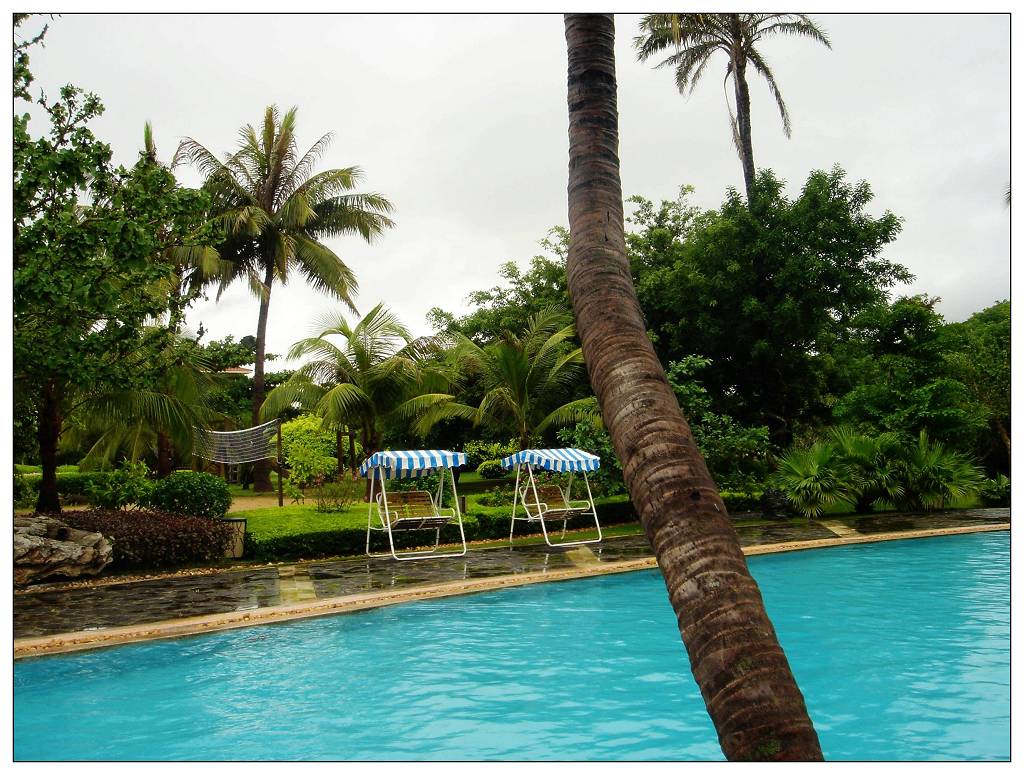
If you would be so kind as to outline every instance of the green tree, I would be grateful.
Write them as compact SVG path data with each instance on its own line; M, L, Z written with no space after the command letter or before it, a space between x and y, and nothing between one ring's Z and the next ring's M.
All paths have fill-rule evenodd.
M289 481L299 487L304 487L318 480L326 480L338 473L340 460L335 454L335 436L324 428L324 424L321 418L310 414L304 414L282 425L282 446L285 463L290 468Z
M934 309L937 299L921 295L900 298L890 304L881 303L866 309L852 320L848 340L834 350L839 369L852 384L847 392L841 394L834 408L835 419L862 428L896 432L911 438L924 429L933 438L966 449L971 448L987 424L987 412L948 368L945 355L949 344L943 319Z
M756 193L754 186L755 172L752 148L750 102L747 75L748 66L764 78L777 105L786 137L791 136L791 123L789 113L774 75L766 60L756 46L762 41L777 35L805 37L831 48L827 34L806 14L703 13L651 14L643 17L640 24L640 35L633 39L639 61L646 61L654 55L673 50L658 66L673 68L678 91L685 96L694 90L715 54L721 52L727 59L726 80L733 79L736 109L729 108L733 139L742 164L747 200L751 204Z
M571 237L567 276L577 327L590 378L634 504L661 569L695 680L700 688L724 752L728 759L821 759L820 746L804 702L746 564L733 527L649 339L627 260L620 176L613 17L609 15L566 14L565 29L568 53L569 161L568 208Z
M670 362L666 371L666 376L679 401L681 410L690 423L694 438L717 484L727 489L752 490L761 485L769 472L772 450L767 426L745 426L730 416L713 411L711 399L703 385L696 377L696 373L709 367L712 362L708 359L689 355L679 361Z
M422 367L431 343L413 340L407 328L382 304L378 304L353 326L340 313L324 318L316 336L297 341L288 352L289 359L310 358L290 378L270 392L261 410L261 419L265 421L278 416L293 406L315 415L327 426L335 429L339 450L342 446L341 435L346 427L358 428L360 445L367 456L381 449L383 440L382 423L426 384L433 385Z
M832 351L856 314L885 300L892 286L913 279L905 268L879 254L900 232L900 220L889 211L876 218L866 212L873 193L865 181L851 185L840 168L813 172L796 199L785 197L782 182L769 171L761 171L755 184L763 196L749 209L733 191L719 210L695 214L684 199L655 208L642 200L632 219L638 230L628 238L639 300L663 363L694 355L713 361L702 377L717 412L730 415L745 425L768 425L775 445L789 445L796 423L813 424L829 418L827 395L831 390Z
M1009 301L1001 301L973 315L962 323L947 325L946 336L950 345L943 355L952 375L966 387L972 399L983 409L988 423L1005 449L1007 468L1010 454L1010 411L1011 361L1010 342L1011 322Z
M350 268L322 240L356 233L369 242L394 224L387 216L393 208L389 201L377 193L352 193L363 176L358 167L313 171L329 145L332 135L325 134L300 158L295 135L296 107L281 116L275 106L267 107L262 124L258 129L249 124L242 128L240 148L222 161L191 137L180 144L175 161L192 163L205 178L204 188L212 197L212 213L225 230L228 238L219 246L220 257L231 265L220 279L220 292L237 280L245 281L260 301L253 377L252 424L257 423L265 391L264 357L271 293L274 282L286 283L296 272L317 289L336 296L354 310L352 298L358 286ZM255 490L271 490L268 464L264 461L255 465Z
M531 316L524 331L517 334L506 332L496 340L482 347L465 337L460 337L454 355L467 373L479 375L483 388L483 396L476 407L459 401L457 395L449 393L426 393L417 397L403 408L403 414L418 417L413 427L416 432L424 435L439 421L455 418L472 421L474 425L483 425L500 434L510 434L517 439L521 450L528 448L532 440L549 429L597 418L597 405L592 397L566 401L582 377L583 358L581 350L570 343L575 329L565 312L549 309Z
M206 201L200 193L179 188L170 170L142 159L131 169L112 167L110 147L96 139L88 124L104 110L98 98L70 85L61 88L58 100L36 97L49 125L40 136L30 133L28 113L16 115L14 123L14 276L13 280L15 392L29 395L37 410L38 445L43 472L36 509L43 511L60 511L56 485L57 452L66 417L99 392L149 388L160 379L161 359L144 355L161 353L171 340L183 310L166 293L176 267L163 258L170 246L206 244L200 228ZM28 47L41 36L14 45L14 91L19 100L31 99Z

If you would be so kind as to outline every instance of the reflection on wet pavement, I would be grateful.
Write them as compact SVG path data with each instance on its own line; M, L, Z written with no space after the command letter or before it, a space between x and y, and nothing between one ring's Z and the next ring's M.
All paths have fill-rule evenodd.
M25 592L14 595L14 636L21 638L157 622L172 619L268 607L307 598L290 589L301 579L319 600L394 588L406 588L460 580L550 571L572 567L575 560L584 564L618 562L652 556L651 550L643 534L609 539L586 547L593 554L538 545L473 550L461 558L397 562L389 558L355 558L218 573L202 576L173 577L90 587ZM984 509L925 515L881 515L829 519L832 525L844 525L863 534L1010 522L1009 509ZM833 538L837 534L816 521L737 526L741 545L748 546Z
M256 570L202 576L174 577L132 583L15 595L14 614L14 633L17 638L155 622L169 619L260 608L280 604L278 572L272 567Z
M902 531L960 527L983 524L1002 523L1010 523L1010 509L976 509L934 514L886 514L841 518L837 519L860 533L867 534Z

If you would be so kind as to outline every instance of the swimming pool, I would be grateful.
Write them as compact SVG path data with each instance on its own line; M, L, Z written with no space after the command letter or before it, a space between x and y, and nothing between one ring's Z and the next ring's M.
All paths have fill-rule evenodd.
M722 759L716 737L689 669L659 573L633 573L414 603L360 613L17 662L14 671L14 739L16 760L89 759L527 759ZM1009 755L1009 533L1001 532L900 541L755 557L750 562L817 729L827 759L1007 759Z

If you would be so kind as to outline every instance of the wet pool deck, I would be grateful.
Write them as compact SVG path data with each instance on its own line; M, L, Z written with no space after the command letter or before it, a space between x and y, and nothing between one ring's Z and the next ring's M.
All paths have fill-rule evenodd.
M415 600L657 567L644 536L610 538L599 544L555 549L536 544L471 550L463 557L399 563L391 559L352 558L239 568L200 575L170 575L153 579L126 581L108 580L89 585L51 584L15 591L13 608L15 658L198 633L363 609ZM1009 529L1010 509L981 509L923 515L888 515L836 518L805 522L736 526L747 555L916 537Z

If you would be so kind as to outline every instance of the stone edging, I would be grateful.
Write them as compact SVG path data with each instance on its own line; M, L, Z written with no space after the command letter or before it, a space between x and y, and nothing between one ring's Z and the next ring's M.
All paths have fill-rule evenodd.
M222 613L145 624L14 640L14 659L99 648L150 640L185 636L258 625L352 612L409 602L447 597L548 582L563 581L654 568L658 566L654 557L507 576L446 582L396 591L368 593L251 610ZM745 547L744 554L750 556L884 541L1009 530L1008 523L861 535Z

